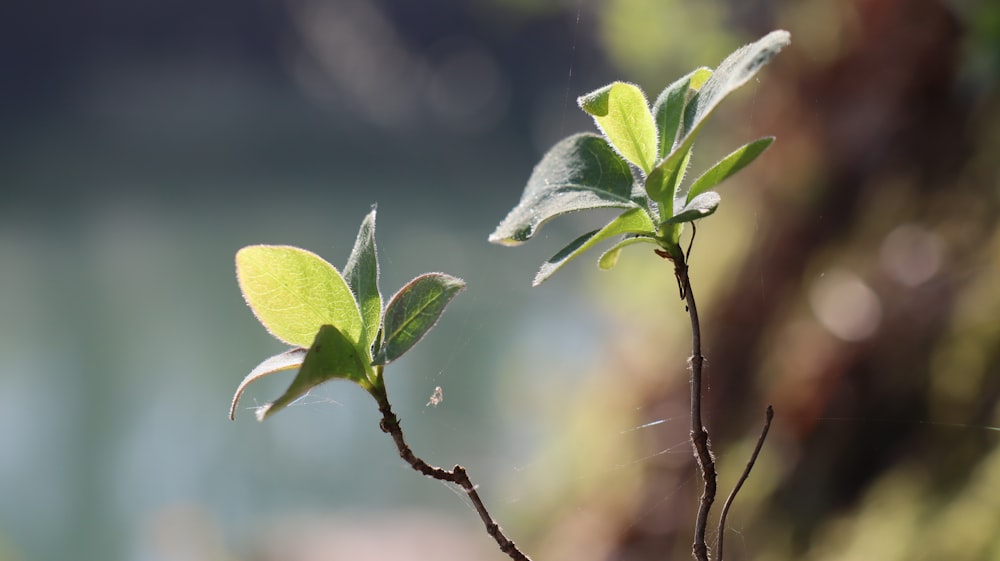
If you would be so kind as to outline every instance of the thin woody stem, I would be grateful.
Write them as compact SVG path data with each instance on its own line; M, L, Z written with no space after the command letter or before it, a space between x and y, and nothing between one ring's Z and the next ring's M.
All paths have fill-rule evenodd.
M699 561L709 561L710 557L706 543L706 533L710 511L715 499L717 490L717 474L708 434L703 424L701 403L702 399L702 375L704 358L701 352L701 340L700 325L695 298L691 287L687 264L682 256L674 259L675 273L686 304L691 323L692 335L692 354L689 360L690 371L691 411L690 438L702 477L704 486L697 515L692 550L695 559Z
M720 517L718 529L716 553L716 561L723 561L723 552L725 528L728 512L738 492L739 492L750 473L761 450L769 430L773 416L773 407L769 405L766 410L763 428L754 449L742 474L724 504Z
M383 387L379 386L372 393L378 402L382 418L380 422L380 429L392 437L401 457L415 470L426 476L458 485L465 491L484 524L487 532L497 543L501 551L516 561L531 561L529 557L519 550L513 541L505 535L497 522L492 518L478 493L477 488L471 481L464 467L457 465L452 469L448 470L430 465L413 453L404 438L399 420L393 412Z
M704 358L701 352L701 340L700 325L696 303L691 287L687 261L691 248L690 244L687 252L654 250L660 256L673 262L681 299L685 301L691 324L692 334L692 355L689 360L691 401L691 426L690 439L701 474L704 486L696 521L692 552L696 561L710 561L711 557L706 542L706 534L709 514L717 494L717 473L709 437L702 420L702 378ZM725 526L728 512L737 494L748 477L764 443L773 417L773 408L768 405L765 423L754 450L739 480L725 502L720 518L718 528L716 561L722 561Z

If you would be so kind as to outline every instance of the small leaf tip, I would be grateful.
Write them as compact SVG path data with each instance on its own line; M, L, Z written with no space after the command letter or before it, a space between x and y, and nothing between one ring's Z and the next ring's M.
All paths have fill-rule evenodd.
M521 244L522 242L509 237L503 236L495 232L488 235L488 242L491 243L507 247L513 247Z
M767 35L776 38L774 39L779 39L787 43L790 43L790 32L786 30L782 29L772 31Z

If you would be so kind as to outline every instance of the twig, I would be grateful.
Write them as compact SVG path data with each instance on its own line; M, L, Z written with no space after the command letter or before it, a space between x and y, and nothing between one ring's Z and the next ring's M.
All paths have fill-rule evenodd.
M477 488L471 481L464 467L457 465L450 471L430 465L414 454L404 439L399 420L393 412L383 387L374 392L381 414L380 429L392 437L401 457L415 470L429 477L458 485L465 491L484 524L487 532L497 543L500 550L516 561L531 561L529 557L519 550L513 541L509 539L489 513L478 493Z
M690 438L702 477L704 487L696 520L694 541L692 548L694 557L699 561L709 561L709 554L705 539L708 517L717 492L717 474L708 434L703 424L701 408L702 390L702 375L704 358L701 352L701 341L700 326L695 299L691 287L687 264L681 255L674 259L675 273L690 317L692 333L692 354L689 360L691 375L690 381L691 399L691 419Z
M754 449L741 476L726 500L721 513L719 522L716 549L716 561L723 561L723 549L725 528L727 516L730 508L737 494L740 490L750 473L761 450L769 430L773 417L773 407L769 405L766 410L765 419L762 431L758 439Z

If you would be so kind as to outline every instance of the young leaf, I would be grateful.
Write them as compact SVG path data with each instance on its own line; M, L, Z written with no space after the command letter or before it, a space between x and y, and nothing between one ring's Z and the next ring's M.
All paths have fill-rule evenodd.
M367 388L370 384L367 374L368 370L356 345L333 325L324 325L319 328L314 341L305 356L300 370L284 394L274 401L257 410L258 420L263 420L307 393L314 387L331 379L340 378L352 380Z
M343 275L357 301L363 323L363 342L365 347L370 348L380 328L382 309L382 298L378 288L379 268L374 235L375 229L376 210L373 208L363 221L351 253L345 266Z
M690 161L692 151L689 147L685 152L678 151L673 153L649 174L646 183L646 189L648 196L661 205L670 208L669 202L674 199L685 174Z
M677 138L677 132L680 126L684 107L692 92L697 92L711 75L712 71L706 67L702 67L677 80L663 90L656 100L653 106L653 113L658 133L658 159L662 159L670 153Z
M633 84L621 82L616 82L578 98L578 103L583 110L594 117L595 122L616 150L627 160L647 173L653 168L657 152L657 138L656 127L645 96L641 89Z
M302 363L307 353L307 349L303 348L296 348L271 357L263 361L249 373L239 385L232 400L229 415L231 420L235 419L235 414L238 403L242 395L249 384L263 377L274 373L299 367Z
M672 217L664 222L664 224L678 224L688 222L709 216L715 212L721 199L717 192L711 191L707 191L696 197Z
M412 280L391 298L386 308L384 320L384 341L372 364L376 365L387 364L402 355L424 336L434 326L447 305L466 285L463 280L441 273L427 273Z
M361 341L362 321L354 296L345 281L333 266L315 254L297 247L257 245L245 247L237 252L236 261L238 282L246 301L256 316L272 335L293 346L304 347L311 345L321 325L335 325L350 341Z
M639 208L638 204L631 199L633 179L629 166L614 152L605 139L595 134L584 133L571 136L556 144L533 170L520 201L489 237L490 242L510 246L517 245L531 238L544 223L560 214L595 208Z
M644 209L632 209L625 212L601 229L583 235L571 243L545 263L537 273L532 283L533 286L538 286L568 262L600 242L617 235L632 233L653 235L655 227Z
M790 34L782 29L768 34L756 42L740 48L723 60L701 89L692 99L685 109L683 126L680 132L683 137L690 136L695 133L705 120L724 98L748 81L784 47L790 43Z
M686 198L688 202L730 177L751 163L773 143L775 137L765 137L744 145L731 153L710 168L692 183Z
M652 199L661 204L666 203L665 194L671 185L676 186L676 179L682 168L695 139L705 121L719 103L730 93L747 82L752 77L775 55L791 41L788 31L774 31L756 42L739 49L727 57L711 75L698 93L694 95L685 107L682 126L678 133L680 139L667 157L650 174L650 180L656 179L655 183L647 180L647 191Z
M603 253L599 258L598 265L602 270L609 270L615 267L617 263L622 249L630 245L641 243L645 243L658 245L654 238L646 236L637 236L635 237L628 237L620 241Z

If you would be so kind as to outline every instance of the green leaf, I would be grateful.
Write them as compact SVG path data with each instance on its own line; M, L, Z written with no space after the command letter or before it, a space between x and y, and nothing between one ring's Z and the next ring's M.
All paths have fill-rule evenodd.
M689 147L686 151L674 153L662 164L653 170L649 175L646 182L646 190L648 195L662 207L670 208L685 174L690 161L692 151ZM676 164L670 159L677 158Z
M646 236L637 236L635 237L628 237L620 241L603 253L599 258L598 265L602 270L609 270L616 266L622 249L627 246L642 243L659 245L654 238Z
M679 224L695 220L709 216L715 212L721 200L720 196L715 191L708 191L699 195L692 200L672 217L664 222L664 224Z
M685 137L694 135L707 118L723 99L751 79L767 63L790 42L790 34L782 29L770 33L756 42L742 47L731 54L719 65L701 89L692 99L685 109L683 125L680 134Z
M357 342L361 340L362 322L355 298L347 284L335 268L317 255L297 247L257 245L242 248L236 255L237 276L244 298L256 316L272 335L293 346L304 347L311 345L321 325L335 325L350 341Z
M386 308L384 323L384 341L373 362L376 365L386 364L401 356L423 337L436 323L447 305L466 285L463 280L441 273L427 273L412 280L391 298Z
M319 329L314 341L305 356L298 373L286 391L275 401L257 410L258 420L263 420L309 392L313 388L329 380L337 378L352 380L368 389L370 385L368 378L368 369L355 343L349 339L333 325L323 325Z
M303 348L296 348L271 357L263 361L249 373L239 385L232 400L229 414L230 419L234 419L237 406L242 395L249 384L263 377L274 373L299 367L302 363L307 353L307 349Z
M653 234L654 226L644 209L632 209L622 214L601 229L583 235L575 240L546 262L537 273L533 281L532 286L538 286L566 264L598 243L614 236L631 233L644 234Z
M382 305L382 298L378 288L379 268L374 234L375 230L376 210L373 208L363 221L351 253L345 266L343 276L355 297L360 311L363 324L363 342L365 347L371 348L381 325Z
M662 91L653 105L653 113L658 133L658 159L662 159L669 154L675 143L685 105L693 93L699 90L712 73L710 69L702 67L675 81Z
M489 237L490 242L509 246L517 245L531 238L546 221L566 213L596 208L639 208L638 204L632 200L633 177L627 163L618 156L604 138L594 134L584 133L571 136L556 144L533 170L520 201Z
M788 31L774 31L754 43L744 46L727 57L712 74L699 91L690 99L685 108L682 126L678 133L680 139L668 155L650 174L650 181L647 181L647 191L652 199L663 206L669 200L665 198L671 185L676 187L680 171L684 168L694 141L707 118L723 99L750 79L775 55L791 41Z
M688 202L727 179L751 163L773 143L775 137L765 137L744 145L731 153L714 165L694 181L689 190L686 198Z
M706 67L701 67L693 72L689 86L688 99L685 103L690 100L694 93L696 93L700 91L704 85L712 75L713 71Z
M642 90L633 84L621 82L616 82L578 98L578 103L583 110L594 117L595 122L616 150L627 160L647 173L654 167L657 151L657 134L656 127L645 96Z

